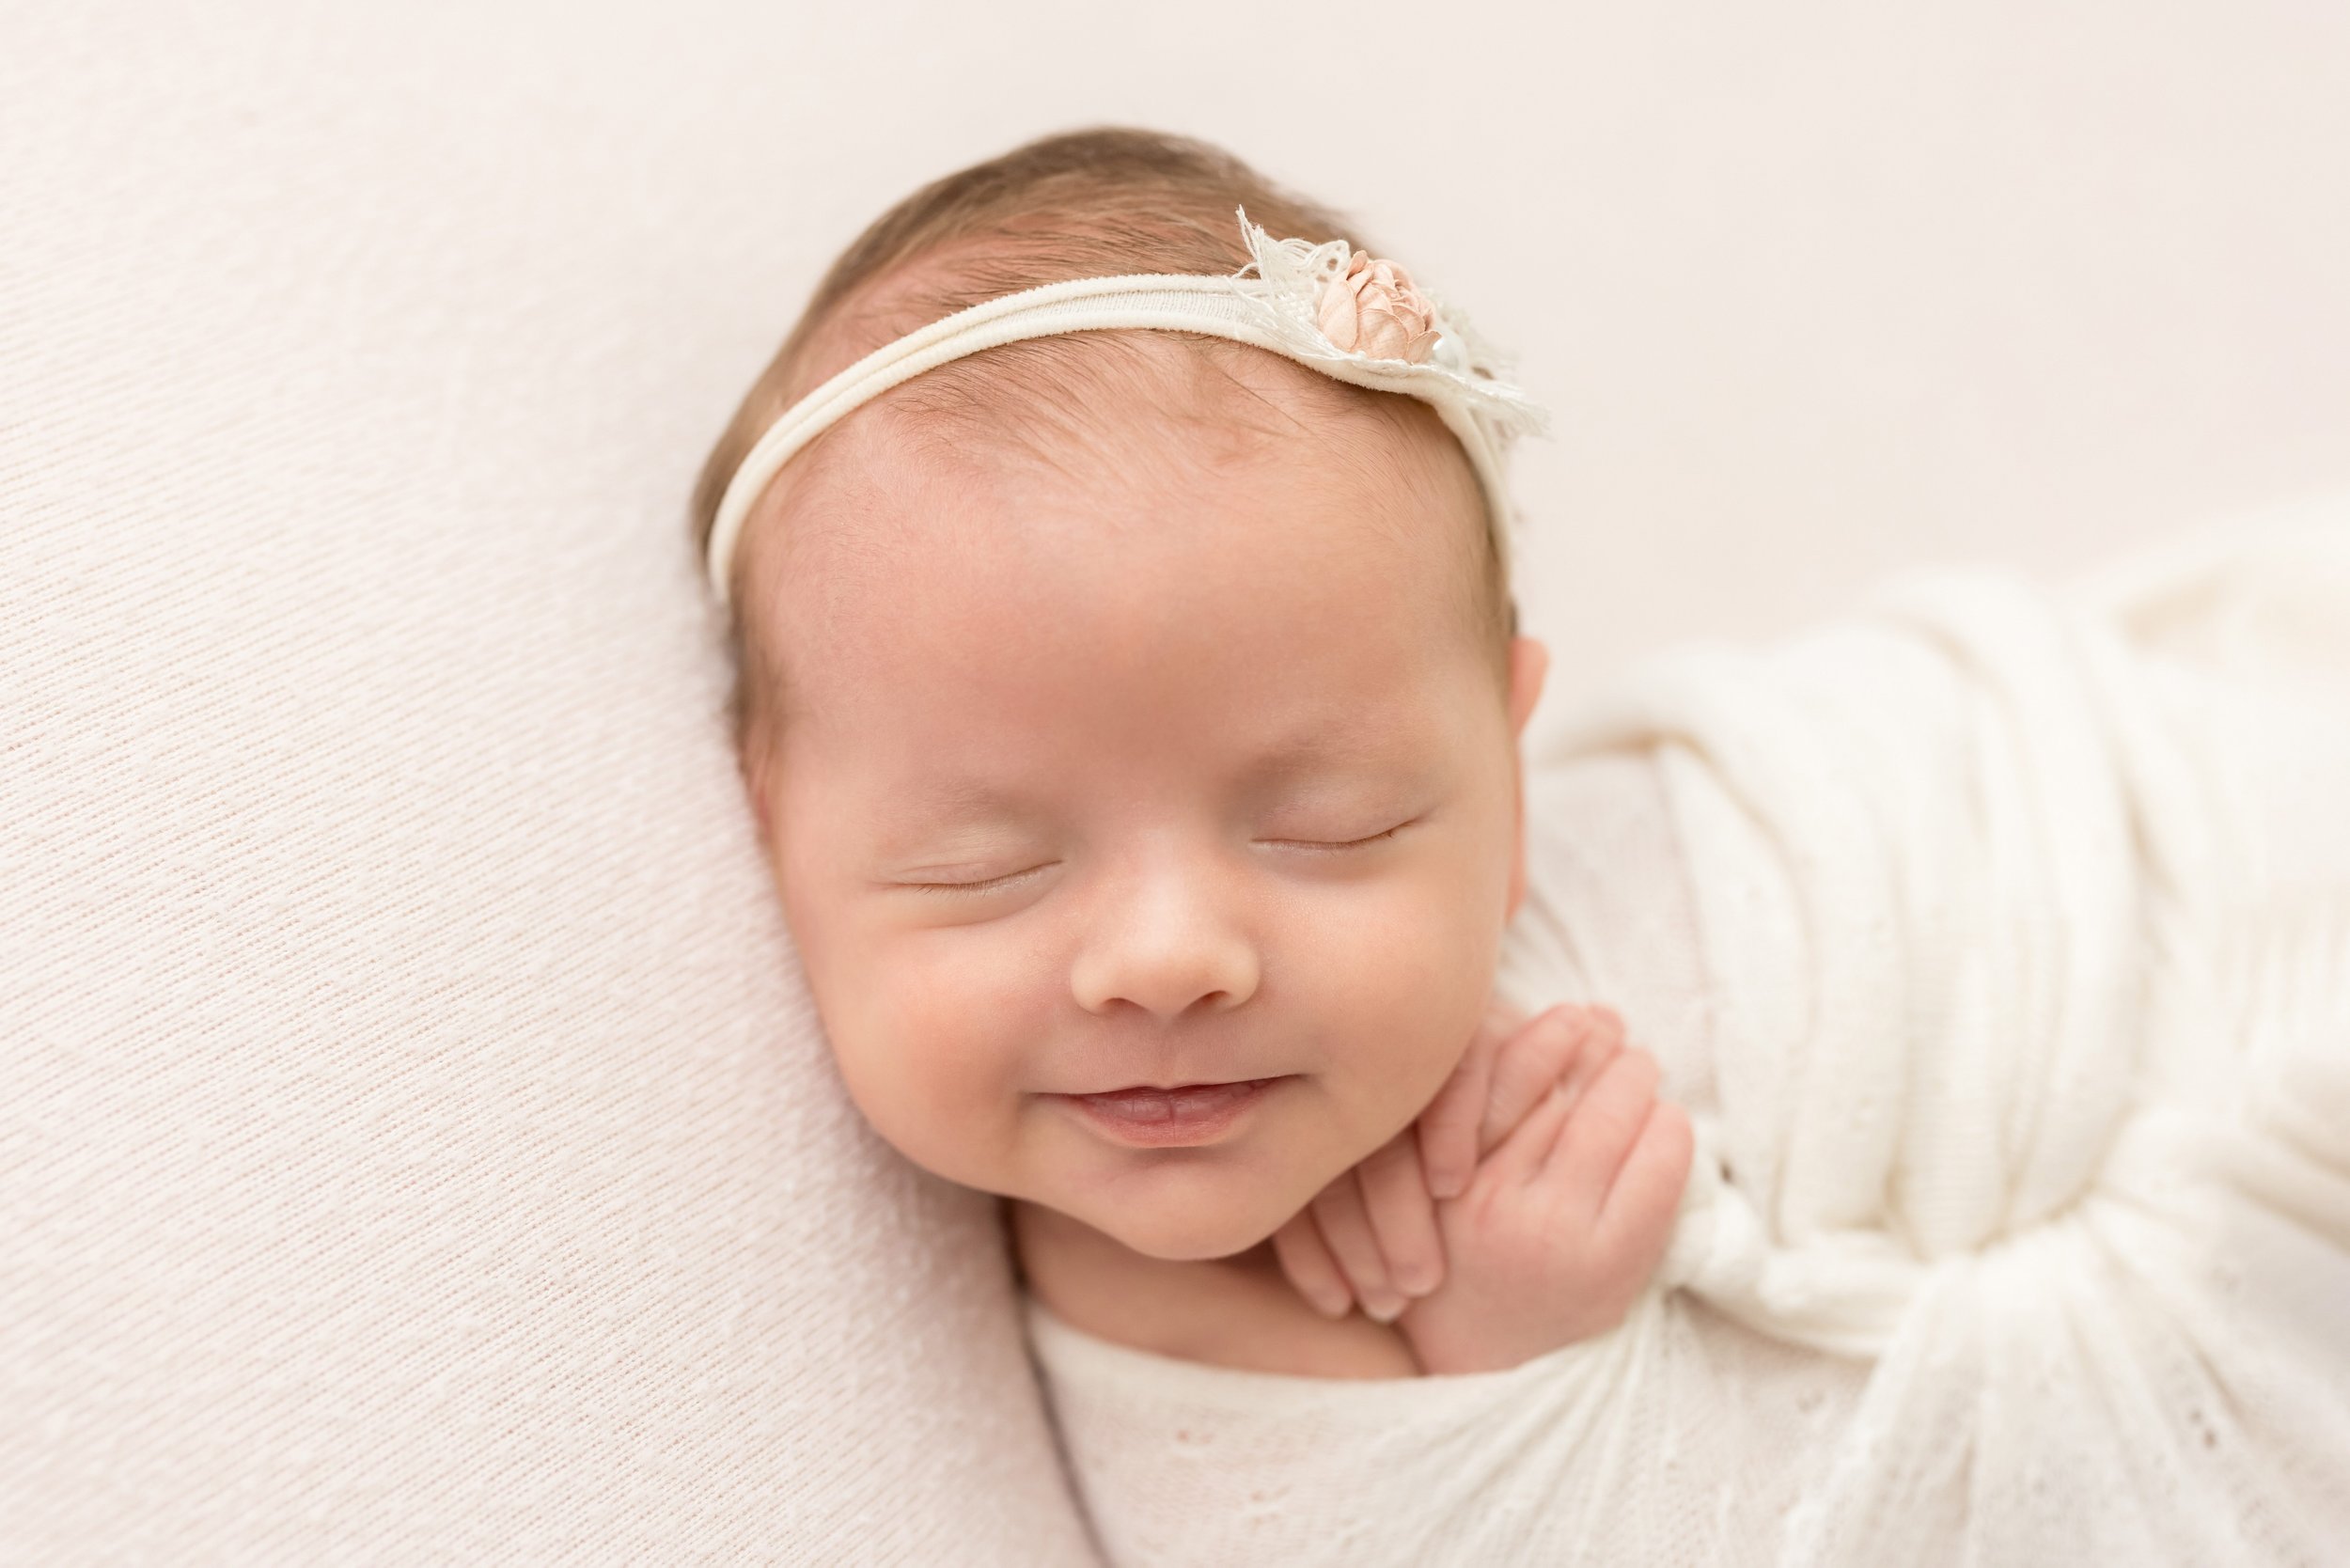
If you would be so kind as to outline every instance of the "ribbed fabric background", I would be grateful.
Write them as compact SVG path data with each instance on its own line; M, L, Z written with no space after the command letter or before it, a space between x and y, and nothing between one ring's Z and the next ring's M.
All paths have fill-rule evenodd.
M909 8L590 0L316 7L292 0L0 0L0 1563L812 1560L1049 1564L1087 1560L1029 1372L988 1206L911 1171L863 1130L822 1057L724 750L718 646L680 518L693 468L835 247L915 182L1044 130L1113 117L1209 134L1364 218L1522 358L1562 433L1525 452L1529 620L1559 651L1554 699L1612 655L1693 632L1777 630L1902 560L1961 550L2064 567L2226 502L2340 478L2345 436L2341 13L2285 0L2203 12L1992 0L1960 8L1534 7L1428 34L1424 7L1262 7L1233 22L1039 0Z
M0 72L0 1562L882 1561L1028 1565L1090 1561L1023 1349L991 1201L916 1173L863 1128L823 1056L726 751L717 645L680 520L691 457L715 428L685 390L664 255L615 242L713 196L647 183L619 119L574 113L553 70L444 97L445 69L388 10L371 23L250 8L12 17Z

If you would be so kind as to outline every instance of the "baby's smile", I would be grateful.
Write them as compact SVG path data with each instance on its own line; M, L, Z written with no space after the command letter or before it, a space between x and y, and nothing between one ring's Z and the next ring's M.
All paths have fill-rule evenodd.
M788 683L787 717L745 754L787 914L846 1084L871 1124L910 1158L948 1180L1061 1210L1154 1257L1222 1257L1260 1243L1327 1182L1407 1125L1449 1074L1484 1010L1518 866L1515 730L1540 684L1540 650L1517 642L1507 692L1473 619L1465 541L1482 525L1476 484L1433 416L1327 407L1316 377L1258 353L1245 389L1162 335L1123 409L1094 400L1089 416L1132 433L1107 451L1073 442L1050 455L921 440L882 402L847 420L745 541L745 623ZM1314 438L1264 433L1265 403L1290 410Z
M1056 1095L1106 1137L1136 1147L1192 1147L1224 1138L1246 1112L1292 1074L1219 1083L1162 1088L1138 1087L1078 1095Z

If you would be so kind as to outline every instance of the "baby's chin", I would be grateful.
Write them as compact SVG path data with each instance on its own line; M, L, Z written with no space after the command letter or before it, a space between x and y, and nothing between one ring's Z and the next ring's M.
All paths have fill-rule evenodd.
M1296 1196L1270 1195L1261 1191L1227 1198L1199 1194L1169 1194L1164 1199L1121 1204L1080 1205L1064 1210L1134 1251L1165 1262L1194 1262L1235 1256L1265 1241L1310 1200L1310 1193Z

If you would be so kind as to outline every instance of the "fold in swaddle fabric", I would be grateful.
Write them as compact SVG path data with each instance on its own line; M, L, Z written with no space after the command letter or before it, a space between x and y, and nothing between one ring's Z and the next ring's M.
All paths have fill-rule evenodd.
M1277 1377L1178 1363L1089 1340L1031 1305L1030 1331L1089 1511L1116 1562L2321 1563L2350 1539L2350 495L2148 554L2061 593L1987 571L1924 572L1888 586L1853 617L1764 649L1694 645L1648 660L1550 732L1529 792L1530 903L1514 927L1503 990L1528 1005L1589 996L1617 1003L1698 1120L1700 1151L1666 1268L1619 1331L1501 1373L1371 1384ZM1595 855L1587 833L1602 799L1619 804L1639 854Z

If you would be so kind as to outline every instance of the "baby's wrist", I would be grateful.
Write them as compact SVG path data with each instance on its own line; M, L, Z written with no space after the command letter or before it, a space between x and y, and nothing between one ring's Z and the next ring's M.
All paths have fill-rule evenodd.
M1510 1344L1508 1338L1491 1326L1447 1322L1443 1312L1428 1312L1417 1302L1395 1324L1424 1375L1461 1375L1510 1370L1573 1341L1529 1349Z
M1512 1294L1507 1307L1492 1299L1450 1298L1443 1291L1413 1302L1394 1324L1425 1375L1451 1375L1508 1371L1553 1353L1611 1333L1624 1319L1626 1308L1609 1309L1606 1298L1583 1295L1576 1310L1530 1316L1524 1310L1525 1297Z

